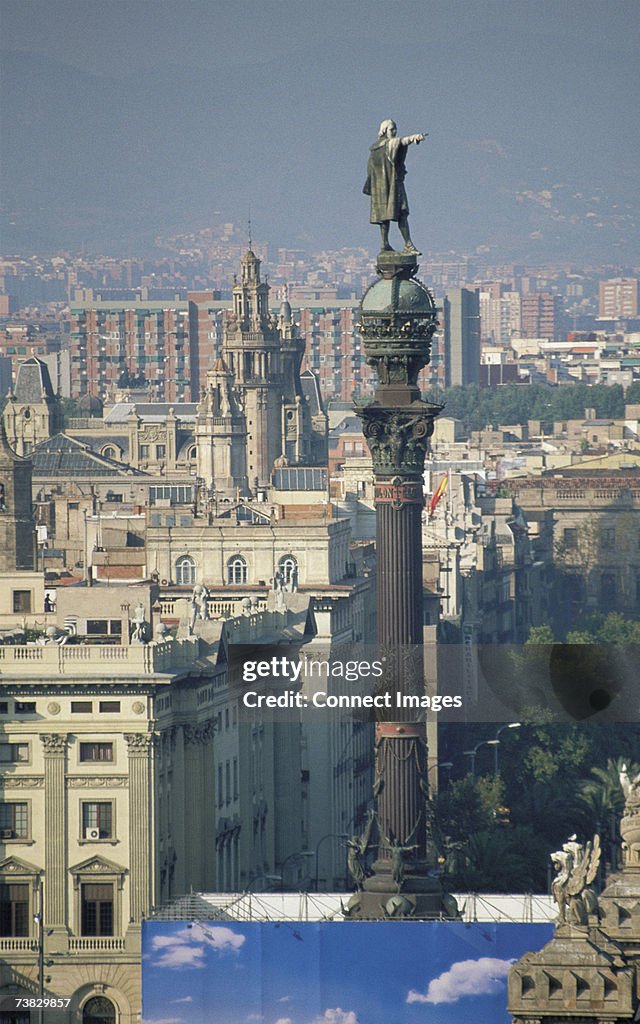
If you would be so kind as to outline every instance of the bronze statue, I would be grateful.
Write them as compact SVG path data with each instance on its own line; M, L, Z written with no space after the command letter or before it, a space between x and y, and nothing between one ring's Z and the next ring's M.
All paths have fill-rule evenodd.
M356 834L345 841L348 849L347 858L348 869L355 884L357 891L361 890L364 880L370 873L366 860L375 815L371 810L368 814L364 830L361 836Z
M371 146L368 164L368 176L362 191L371 197L370 222L380 224L382 239L382 251L391 251L392 247L389 243L389 221L396 221L405 244L403 253L420 255L410 238L408 219L409 209L404 184L406 151L410 144L418 144L426 138L426 134L420 133L402 137L397 137L397 128L394 120L386 119L381 122L377 141Z

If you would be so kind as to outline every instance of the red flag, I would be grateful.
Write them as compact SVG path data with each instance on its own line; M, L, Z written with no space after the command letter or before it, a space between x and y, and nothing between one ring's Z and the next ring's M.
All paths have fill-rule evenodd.
M432 516L439 501L446 491L448 484L448 477L446 474L440 482L436 490L431 499L429 507L429 516Z

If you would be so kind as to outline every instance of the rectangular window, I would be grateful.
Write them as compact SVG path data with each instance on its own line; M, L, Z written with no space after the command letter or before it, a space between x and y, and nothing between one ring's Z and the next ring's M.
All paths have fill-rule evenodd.
M82 884L81 889L81 932L83 936L109 936L113 935L114 916L113 911L113 886L109 884Z
M608 549L613 549L615 546L615 528L603 528L601 535L601 539L602 547Z
M71 701L71 713L87 713L91 714L93 709L93 703L90 701Z
M29 886L25 884L0 884L0 936L7 937L23 937L29 935Z
M30 613L32 609L31 606L31 591L27 590L13 590L13 613Z
M87 620L87 635L108 635L108 620Z
M166 445L162 444L158 444L156 447L156 459L164 459L166 456Z
M140 459L144 460L148 460L150 448L149 445L140 445Z
M92 837L87 834L89 830L97 830L99 839L108 839L112 838L112 802L83 802L82 807L82 839L88 839Z
M8 702L4 701L0 702L0 714L8 714Z
M0 802L0 839L13 839L28 838L28 806L26 802Z
M239 795L238 778L238 759L234 757L233 762L233 795L234 799L237 799Z
M218 764L217 769L217 800L218 806L222 806L223 802L223 769L222 764Z
M14 703L14 710L16 714L36 714L36 701L16 701Z
M0 762L8 763L25 762L29 762L29 747L28 743L0 743Z
M80 762L113 762L113 743L97 742L80 742Z
M226 802L227 804L231 802L231 766L228 760L225 767L226 797Z
M115 713L120 712L121 705L119 701L99 701L99 709L100 713Z
M578 532L577 528L565 528L563 532L563 538L564 544L567 549L576 549L578 540Z

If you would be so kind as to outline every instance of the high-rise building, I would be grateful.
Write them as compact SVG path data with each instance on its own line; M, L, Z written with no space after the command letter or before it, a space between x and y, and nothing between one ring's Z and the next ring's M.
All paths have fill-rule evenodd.
M188 310L186 303L146 303L132 302L126 306L105 302L92 302L79 306L71 306L71 395L77 398L89 392L103 399L111 397L118 387L137 386L146 388L148 397L162 401L184 401L191 397L191 359Z
M447 387L477 383L479 379L480 369L480 318L479 293L477 289L456 288L447 292L444 301L444 341L445 383Z
M616 278L599 281L599 317L605 319L621 319L638 317L640 310L640 281L636 278Z
M521 332L523 337L530 338L546 338L552 341L561 341L563 336L562 300L560 295L544 292L530 292L522 295L521 306Z
M510 339L520 333L521 321L521 298L519 292L507 291L501 284L485 286L480 290L481 341L508 343Z
M205 372L218 354L222 335L222 317L229 304L212 291L188 293L188 301L89 301L72 304L70 317L71 395L75 398L90 393L104 399L112 398L117 387L134 387L144 389L149 400L164 401L197 401Z

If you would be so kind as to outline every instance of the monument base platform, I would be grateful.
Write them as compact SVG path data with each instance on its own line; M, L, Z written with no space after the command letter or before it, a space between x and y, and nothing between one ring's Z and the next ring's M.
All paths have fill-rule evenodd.
M427 920L458 919L460 914L455 898L443 890L439 879L424 872L407 873L401 885L394 880L390 869L382 868L365 880L363 889L354 893L343 908L344 916L349 920L381 920L398 919Z

